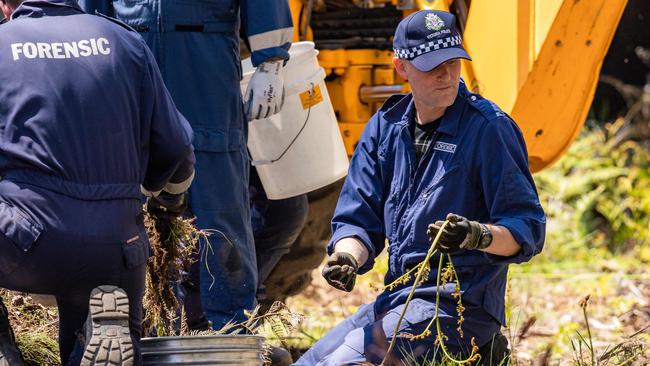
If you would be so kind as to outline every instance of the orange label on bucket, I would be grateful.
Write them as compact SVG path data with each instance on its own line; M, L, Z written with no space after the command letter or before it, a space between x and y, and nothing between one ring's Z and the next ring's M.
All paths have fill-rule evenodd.
M312 92L312 89L299 94L302 103L303 109L307 110L308 109L323 101L323 96L319 85L315 85Z

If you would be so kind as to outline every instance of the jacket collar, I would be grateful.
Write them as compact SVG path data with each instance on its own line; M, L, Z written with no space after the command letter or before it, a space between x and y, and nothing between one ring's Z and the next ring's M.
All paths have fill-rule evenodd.
M383 118L390 122L394 122L397 123L401 121L408 121L408 117L414 112L414 108L413 97L411 93L403 95L399 96L399 95L393 97L386 102L386 104L390 104L393 98L400 98L393 102L383 114Z
M39 18L44 16L57 15L63 15L68 12L65 11L73 9L80 13L84 13L76 0L26 0L13 12L11 19L15 19L23 17Z
M454 137L457 133L468 92L463 80L461 79L457 96L454 102L445 112L440 125L436 131ZM413 119L415 112L415 104L411 92L403 97L389 108L384 114L384 118L388 121L403 124L407 124Z

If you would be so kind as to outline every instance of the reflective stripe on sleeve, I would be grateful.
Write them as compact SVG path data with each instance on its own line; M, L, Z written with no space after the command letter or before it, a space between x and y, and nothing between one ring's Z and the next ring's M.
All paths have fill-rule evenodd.
M293 35L294 29L291 27L287 28L284 28L250 36L248 38L251 48L251 52L274 47L279 47L287 43L291 42Z
M144 186L141 185L141 193L147 197L157 197L162 191L163 190L155 191L151 191L147 190Z
M172 183L170 182L162 189L168 193L173 194L180 194L186 192L189 188L192 182L195 175L195 171L192 171L192 174L185 180L179 183Z

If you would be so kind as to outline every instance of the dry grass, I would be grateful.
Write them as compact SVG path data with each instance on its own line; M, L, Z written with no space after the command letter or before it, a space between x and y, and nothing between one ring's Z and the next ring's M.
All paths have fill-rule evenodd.
M58 315L56 309L48 308L34 302L27 294L16 293L4 290L0 290L0 295L6 304L9 314L9 319L16 336L16 341L21 352L28 366L54 366L60 364L58 352L58 345L56 340L58 335Z
M147 213L145 217L145 225L149 238L152 250L152 255L147 264L147 271L145 291L143 303L146 310L143 325L144 334L148 334L154 329L159 336L168 336L178 334L178 329L183 327L178 325L178 314L179 304L172 285L181 281L183 271L187 270L192 263L192 253L198 249L200 238L207 238L207 234L195 228L192 219L177 218L157 220Z

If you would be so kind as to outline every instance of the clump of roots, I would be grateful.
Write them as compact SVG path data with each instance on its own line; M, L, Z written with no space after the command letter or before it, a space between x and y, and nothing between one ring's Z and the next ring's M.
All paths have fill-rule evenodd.
M152 250L152 256L148 259L145 292L143 302L146 312L143 324L145 334L155 329L158 336L164 336L175 335L176 331L177 312L179 308L179 304L173 286L181 281L183 276L193 261L193 253L198 250L200 238L206 238L208 234L197 229L193 223L194 219L176 218L157 218L145 212L145 225Z

